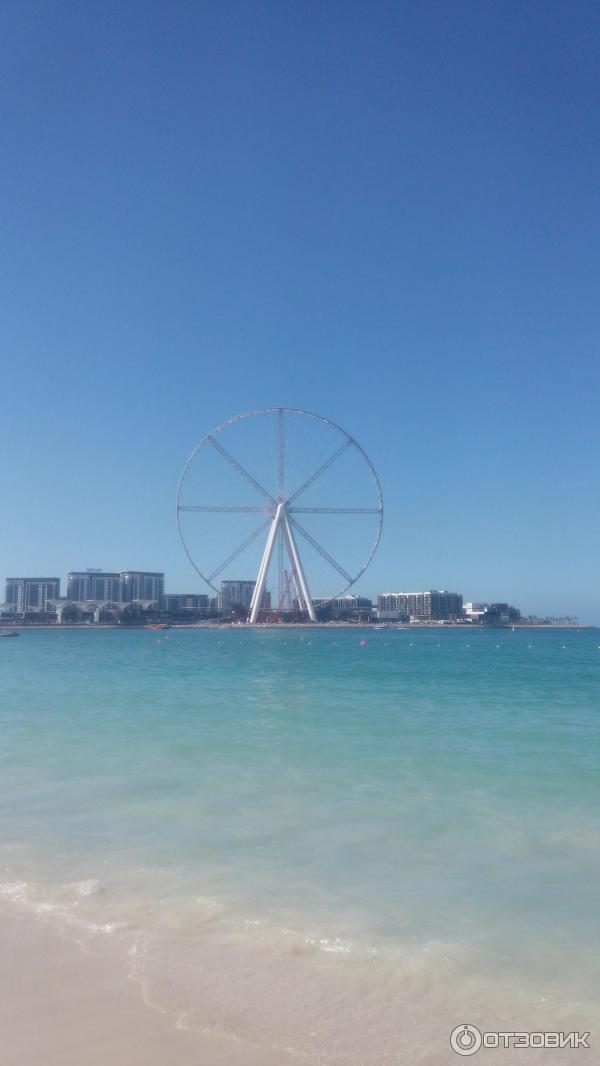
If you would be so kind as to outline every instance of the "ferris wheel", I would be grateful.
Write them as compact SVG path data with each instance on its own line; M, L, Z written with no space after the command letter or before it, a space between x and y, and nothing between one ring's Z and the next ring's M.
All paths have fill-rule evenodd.
M316 622L316 605L343 595L363 574L377 550L383 525L383 497L378 475L364 450L350 434L328 418L296 408L274 407L245 412L218 425L197 443L182 472L177 491L177 522L181 544L198 575L218 594L227 586L229 599L244 601L252 624L268 606L279 611L301 610Z

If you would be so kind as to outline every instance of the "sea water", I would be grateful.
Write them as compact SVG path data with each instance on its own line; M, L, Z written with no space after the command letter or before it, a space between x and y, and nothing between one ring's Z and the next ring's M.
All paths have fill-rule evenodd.
M179 1024L296 1052L301 1061L350 1065L450 1062L449 1030L467 1021L486 1030L590 1030L598 1050L600 975L600 634L593 630L234 628L159 631L102 629L24 631L18 640L0 641L0 906L55 922L88 949L108 952L139 982L149 1002L171 1011ZM585 1051L496 1051L496 1062L581 1062Z

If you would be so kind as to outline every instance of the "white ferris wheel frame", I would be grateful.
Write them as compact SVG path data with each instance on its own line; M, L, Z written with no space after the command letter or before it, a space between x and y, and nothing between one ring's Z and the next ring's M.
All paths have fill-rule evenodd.
M330 419L303 409L287 407L267 407L241 413L222 422L202 438L190 454L179 479L176 501L176 513L179 538L186 555L202 580L218 594L219 589L213 582L260 534L268 530L250 606L250 623L257 621L278 532L282 535L290 561L300 607L307 612L311 622L318 620L294 533L298 532L344 579L346 584L323 602L329 602L341 596L358 581L369 565L380 543L383 525L383 496L379 478L372 463L362 446L342 427ZM262 524L217 567L207 575L198 566L187 545L182 531L181 512L258 512L268 516ZM211 506L182 504L181 497L185 478L194 459L206 444L212 445L253 487L265 502L260 506ZM331 556L299 522L295 516L300 513L374 514L378 516L377 531L366 560L354 577ZM370 508L294 507L290 505L332 465L343 452L354 447L366 464L375 486L377 506ZM236 458L216 439L216 435L242 420L264 414L277 414L277 497L268 492ZM344 441L288 498L284 497L284 477L285 443L284 414L292 414L310 418L333 429L342 435Z

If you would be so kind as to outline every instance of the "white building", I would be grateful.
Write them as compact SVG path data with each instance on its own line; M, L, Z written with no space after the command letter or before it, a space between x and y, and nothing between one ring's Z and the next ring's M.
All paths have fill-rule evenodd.
M467 620L474 623L481 623L488 609L488 604L468 602L464 604L464 615Z

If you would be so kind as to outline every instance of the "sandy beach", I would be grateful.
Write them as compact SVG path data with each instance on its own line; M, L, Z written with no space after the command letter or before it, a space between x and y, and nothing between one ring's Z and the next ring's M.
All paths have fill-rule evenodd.
M280 1051L273 1053L231 1040L178 1029L175 1017L147 1005L143 1000L140 987L126 977L111 960L88 955L72 942L64 939L56 928L38 919L2 914L0 918L0 936L3 948L0 958L0 1025L3 1066L108 1066L230 1066L286 1066L296 1060Z

